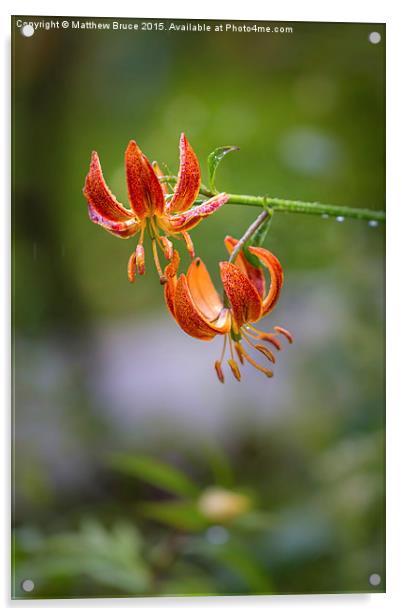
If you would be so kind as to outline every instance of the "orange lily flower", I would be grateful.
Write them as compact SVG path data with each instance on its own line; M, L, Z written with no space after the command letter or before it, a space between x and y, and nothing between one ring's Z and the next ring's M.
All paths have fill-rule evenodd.
M88 203L89 216L92 221L118 237L128 239L139 232L140 236L136 249L129 258L128 267L128 275L130 282L134 282L136 270L141 276L145 271L145 258L143 244L145 229L150 233L153 255L157 271L162 285L166 282L159 260L158 245L162 250L166 259L171 260L173 253L173 245L169 237L182 237L192 258L194 258L194 248L188 231L224 204L229 197L224 193L219 193L196 207L191 207L196 199L200 188L201 176L198 159L183 132L180 138L180 167L173 195L168 196L166 184L161 183L159 179L162 175L157 163L151 164L134 140L129 141L125 154L126 175L130 210L119 203L106 184L103 175L97 152L93 152L83 191Z
M281 343L277 335L282 335L292 344L293 336L282 327L276 326L273 332L267 333L255 328L252 324L258 321L272 311L278 300L283 281L283 271L279 260L269 251L260 247L249 247L250 253L257 257L262 267L253 267L241 250L234 263L226 261L220 263L220 274L225 295L222 301L212 282L206 267L200 258L193 259L186 274L177 275L179 256L176 250L172 261L165 269L167 283L164 290L166 303L170 312L180 327L190 336L203 340L211 340L218 335L224 335L223 349L220 359L215 362L215 369L220 382L224 382L222 364L228 344L230 356L228 362L232 372L237 380L241 379L240 369L234 355L234 349L242 365L245 360L268 377L273 377L273 372L256 361L250 354L247 346L261 354L271 363L275 363L274 353L264 342L268 343L277 350L281 350ZM224 239L227 249L231 254L238 241L229 236ZM270 273L270 285L267 292L263 267Z

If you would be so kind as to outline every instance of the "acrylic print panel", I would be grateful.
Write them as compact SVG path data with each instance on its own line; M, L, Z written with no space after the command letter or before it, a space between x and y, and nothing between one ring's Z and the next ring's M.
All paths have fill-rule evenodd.
M15 16L12 20L13 128L13 337L14 341L13 522L13 598L21 599L55 598L385 592L384 543L384 92L385 28L383 24L246 22Z

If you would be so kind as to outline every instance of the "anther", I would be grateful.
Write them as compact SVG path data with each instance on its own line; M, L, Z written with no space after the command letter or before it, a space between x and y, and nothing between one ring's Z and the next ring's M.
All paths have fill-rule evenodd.
M165 236L159 236L160 241L162 245L164 251L164 255L166 259L170 261L172 259L173 255L173 245L171 241Z
M279 326L275 326L273 329L284 336L285 337L286 337L289 343L293 343L293 337L291 333L287 330Z
M224 383L224 376L221 364L221 362L217 360L214 365L216 373L218 378L221 383Z
M273 363L275 363L275 357L271 351L266 347L264 345L256 344L255 347L258 351L262 353L267 359Z
M240 362L242 363L240 364L244 364L244 359L242 351L242 347L240 343L235 341L234 346Z
M130 255L127 268L129 282L134 283L135 281L136 260L136 256L135 252Z
M282 348L282 346L280 342L275 335L276 334L261 332L253 328L253 331L259 332L255 335L251 334L251 332L249 332L253 337L263 341L271 343L279 352Z
M233 374L237 381L239 381L241 380L241 376L239 368L237 364L234 359L228 359L228 363L230 367Z
M145 271L145 256L144 249L142 244L138 244L136 248L135 257L136 255L136 262L137 270L139 275L144 275Z
M257 363L245 350L246 349L242 348L242 352L247 361L254 367L258 370L262 372L269 378L273 377L273 372Z
M194 259L195 255L195 251L193 243L191 238L189 234L185 231L181 232L181 233L185 241L187 249L192 259Z

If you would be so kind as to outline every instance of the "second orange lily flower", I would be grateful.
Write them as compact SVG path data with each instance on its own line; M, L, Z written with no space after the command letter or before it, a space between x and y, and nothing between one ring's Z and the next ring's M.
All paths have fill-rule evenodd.
M126 175L130 210L119 203L106 184L103 175L97 152L93 152L90 165L83 192L87 200L90 219L111 233L121 238L129 238L139 232L139 240L135 251L131 254L128 264L128 277L132 283L135 279L135 273L142 275L145 271L145 259L143 243L146 229L151 238L153 257L160 280L163 284L167 281L159 262L158 247L162 250L167 260L171 260L173 255L173 245L169 237L181 236L185 241L190 255L194 258L194 248L188 231L197 225L201 220L214 212L229 199L225 193L218 194L199 205L192 207L198 195L201 183L201 175L198 159L183 132L180 139L180 167L173 195L167 196L167 185L159 181L162 174L157 163L151 164L134 140L130 141L125 153Z
M165 269L167 283L164 290L167 307L180 327L190 336L203 340L210 340L219 334L224 336L223 350L220 359L215 362L215 370L220 381L224 382L222 363L229 342L229 356L228 363L235 378L240 381L240 369L234 355L235 350L241 364L246 361L269 377L273 376L272 371L254 359L247 348L262 354L269 361L275 364L275 357L271 349L264 343L268 343L278 350L282 349L277 334L283 335L289 342L293 341L292 335L282 327L276 326L273 332L264 332L255 328L252 324L258 321L272 311L278 300L283 281L283 270L277 257L263 247L249 247L249 252L259 260L261 267L256 267L248 261L242 250L233 263L226 261L220 263L220 274L224 291L223 301L214 286L204 263L198 258L192 261L186 274L177 275L179 257L176 250L172 261ZM230 254L234 249L238 240L228 236L225 240L225 244ZM270 277L270 285L267 292L263 267L268 270Z

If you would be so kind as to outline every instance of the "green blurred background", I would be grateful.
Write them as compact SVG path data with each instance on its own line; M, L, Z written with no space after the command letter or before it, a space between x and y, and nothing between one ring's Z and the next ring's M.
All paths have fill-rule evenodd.
M179 132L184 131L199 156L206 182L206 157L218 145L234 144L241 147L218 168L217 186L220 190L383 209L385 196L384 149L385 27L379 24L293 23L293 34L251 34L40 30L31 38L22 37L13 18L13 256L15 420L14 439L14 597L56 597L384 591L384 228L357 221L342 222L304 215L276 214L266 244L282 261L286 281L279 306L262 326L284 325L294 333L296 343L280 353L272 381L246 368L240 384L229 378L223 387L217 380L212 365L220 352L221 340L206 344L186 336L167 315L153 263L133 287L126 280L126 263L135 243L113 237L89 221L82 189L92 149L98 150L107 182L122 203L127 203L122 155L130 138L135 138L147 155L177 172ZM217 280L217 262L225 256L222 239L228 233L238 237L259 212L254 208L228 204L191 233L197 249ZM20 588L24 579L34 580L35 589L29 594ZM382 41L374 46L368 38L371 31L381 32ZM369 585L372 573L382 577L379 586Z

